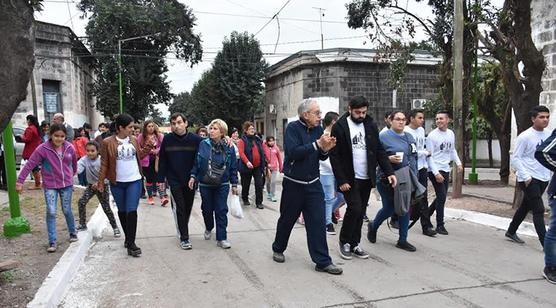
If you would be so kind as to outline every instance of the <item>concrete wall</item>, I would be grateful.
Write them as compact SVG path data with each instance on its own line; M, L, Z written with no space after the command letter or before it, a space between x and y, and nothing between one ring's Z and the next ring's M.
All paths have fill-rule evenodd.
M544 73L542 85L544 91L540 95L540 104L546 105L551 109L552 113L556 112L556 2L553 0L534 0L531 5L532 11L532 37L534 42L538 49L542 51L545 58L546 66ZM550 124L549 128L556 128L556 123L553 119Z
M75 37L69 28L45 23L37 22L35 34L35 50L36 60L34 70L34 79L37 109L37 114L39 122L46 119L45 110L43 80L49 80L59 82L59 98L62 106L57 111L64 113L66 122L75 128L80 127L86 122L90 123L94 128L104 119L95 108L96 101L91 93L90 85L94 82L93 77L93 71L90 65L91 58L78 56L88 52L80 49L84 47L75 41ZM15 127L26 127L25 116L33 113L31 82L28 86L28 94L25 101L21 103L12 118Z

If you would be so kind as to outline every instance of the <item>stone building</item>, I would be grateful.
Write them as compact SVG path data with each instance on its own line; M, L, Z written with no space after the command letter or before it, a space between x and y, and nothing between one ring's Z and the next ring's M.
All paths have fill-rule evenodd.
M51 121L53 115L58 112L62 112L65 116L65 121L75 128L81 127L86 121L95 127L104 119L95 108L96 103L91 91L91 85L94 80L92 65L94 60L90 53L69 27L62 26L43 22L35 21L35 64L32 79L28 86L28 94L25 101L21 103L12 118L13 127L26 127L25 117L29 114L36 114L40 122L44 120Z
M322 112L333 111L341 113L347 110L347 103L351 97L362 95L370 100L370 114L381 127L384 113L397 109L406 111L416 107L420 107L428 100L434 99L438 94L434 83L437 78L437 66L440 60L425 52L415 53L415 60L408 65L403 85L397 91L389 85L390 70L389 63L377 55L376 51L365 49L333 48L332 49L300 51L271 66L266 80L265 111L255 118L256 129L266 135L272 135L276 137L278 144L282 144L284 130L288 122L297 118L297 105L303 98L315 98L320 102Z

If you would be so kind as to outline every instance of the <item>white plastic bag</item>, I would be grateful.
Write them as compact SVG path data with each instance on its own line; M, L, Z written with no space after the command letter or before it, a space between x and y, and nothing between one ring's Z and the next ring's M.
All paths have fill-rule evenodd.
M240 219L244 217L243 212L238 195L232 194L230 206L230 211L232 216L236 218Z

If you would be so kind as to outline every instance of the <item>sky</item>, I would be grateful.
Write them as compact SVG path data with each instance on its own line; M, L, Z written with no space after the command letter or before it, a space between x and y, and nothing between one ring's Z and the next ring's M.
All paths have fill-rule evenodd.
M273 64L293 53L303 50L321 49L321 24L319 20L320 10L315 8L322 8L322 31L324 38L324 48L342 47L355 48L371 48L372 44L366 39L365 31L350 29L347 25L347 10L344 4L349 1L333 0L212 0L195 0L189 1L179 0L193 10L197 20L193 31L201 35L204 53L202 62L191 67L189 63L178 60L168 60L169 71L167 75L172 93L176 94L186 91L190 91L203 72L210 68L217 51L221 48L222 42L232 31L257 33L256 37L260 42L263 53L269 53L265 57L268 64ZM81 12L76 8L77 0L44 0L44 10L34 15L37 20L68 26L79 36L85 36L86 19L81 18ZM425 4L411 6L411 11L427 15L431 12ZM278 15L280 32L276 18L263 28L263 26L283 7ZM167 108L158 108L164 112Z

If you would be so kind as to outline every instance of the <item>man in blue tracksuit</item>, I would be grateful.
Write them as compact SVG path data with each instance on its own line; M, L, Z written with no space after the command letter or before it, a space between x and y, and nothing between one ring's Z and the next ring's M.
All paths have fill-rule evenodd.
M342 274L342 269L333 264L328 252L328 248L326 238L324 193L319 178L319 159L324 160L328 157L328 153L335 145L335 138L328 135L323 135L323 130L320 125L321 113L317 102L310 99L304 99L298 107L299 120L291 123L287 126L284 138L284 145L285 157L283 170L284 176L280 208L280 216L278 220L275 239L272 245L274 261L281 263L285 262L285 257L283 253L286 249L292 229L301 212L304 216L309 251L311 258L316 265L315 270L337 275Z

